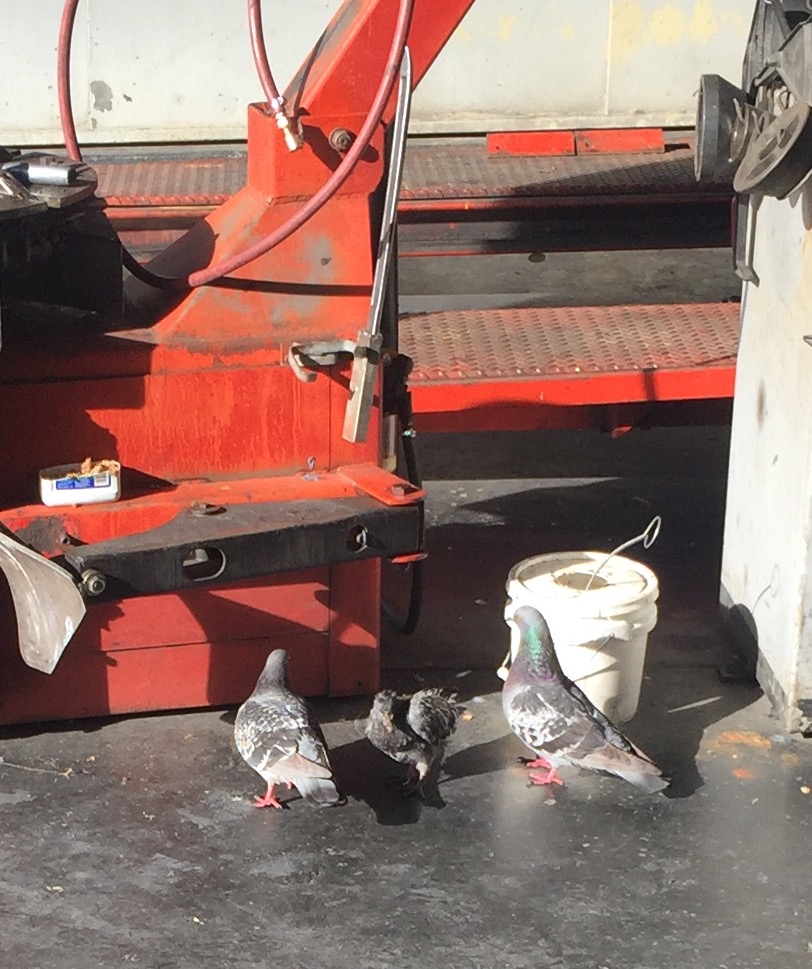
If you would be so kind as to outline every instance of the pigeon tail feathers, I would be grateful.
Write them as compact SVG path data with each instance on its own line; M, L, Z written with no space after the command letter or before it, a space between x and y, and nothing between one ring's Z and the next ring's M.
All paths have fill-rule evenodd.
M659 773L646 773L631 771L626 772L614 771L617 776L627 781L634 786L648 794L660 793L670 785L670 779L666 776Z
M330 806L338 804L343 800L331 778L307 776L301 776L294 779L295 785L302 797L320 806Z

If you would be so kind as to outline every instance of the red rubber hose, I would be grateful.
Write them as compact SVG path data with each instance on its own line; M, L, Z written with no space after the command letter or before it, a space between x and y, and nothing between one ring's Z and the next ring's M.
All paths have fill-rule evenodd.
M71 45L78 0L65 0L60 23L57 52L58 106L65 147L70 158L77 161L83 160L78 144L71 101L70 78Z
M252 52L257 72L263 91L270 107L274 108L278 105L280 98L279 92L271 72L264 38L261 8L261 0L248 0L248 18L249 30Z
M250 247L183 278L169 278L158 275L141 266L127 250L123 250L125 266L139 279L157 288L174 290L199 287L213 282L243 267L273 249L305 224L345 183L368 146L380 122L393 90L406 44L415 0L400 0L397 22L388 58L381 82L366 119L354 142L338 166L320 189L285 223ZM65 0L60 27L57 56L59 109L65 146L71 157L81 161L81 153L77 144L70 92L70 50L74 23L79 0Z
M344 158L321 188L284 224L250 247L189 276L189 285L193 287L204 285L233 272L266 253L282 242L303 225L334 195L347 179L366 150L376 130L393 91L407 39L415 0L401 0L396 28L382 80L364 124Z

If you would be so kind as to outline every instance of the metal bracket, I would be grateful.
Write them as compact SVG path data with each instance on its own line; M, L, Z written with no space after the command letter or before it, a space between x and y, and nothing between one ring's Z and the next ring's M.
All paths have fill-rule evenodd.
M756 87L764 83L775 70L775 55L784 45L799 25L809 18L809 9L806 0L756 0L754 12L744 58L742 88L751 96Z
M350 399L347 404L342 436L346 440L353 443L362 442L366 440L371 410L373 404L377 370L380 362L383 339L382 333L368 330L360 330L353 356L353 362L350 380Z
M98 599L163 593L209 585L221 584L373 557L390 558L422 550L422 492L373 466L341 469L343 477L368 493L355 496L225 505L218 514L199 515L195 508L187 509L165 524L144 532L66 549L65 560L81 575L91 574L98 589L100 576L107 586L99 590ZM403 488L403 495L389 490L386 503L368 494L384 485Z
M753 264L753 248L755 223L759 205L757 197L741 196L736 196L733 203L734 244L733 248L735 273L744 282L750 282L758 285L759 279Z
M355 354L356 346L355 342L351 340L332 340L300 345L291 345L287 354L287 360L297 378L301 381L307 383L315 381L318 369L335 365L339 360L342 354L351 357Z

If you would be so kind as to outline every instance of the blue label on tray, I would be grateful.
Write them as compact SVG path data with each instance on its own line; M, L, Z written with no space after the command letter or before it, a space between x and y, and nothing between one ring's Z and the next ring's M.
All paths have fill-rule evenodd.
M59 479L55 480L55 486L56 490L92 489L92 488L109 486L110 482L110 478L109 474L83 476Z

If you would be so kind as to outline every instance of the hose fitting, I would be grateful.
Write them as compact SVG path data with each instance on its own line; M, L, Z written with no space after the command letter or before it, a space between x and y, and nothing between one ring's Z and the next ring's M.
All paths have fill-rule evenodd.
M303 138L300 124L290 118L285 111L285 100L283 96L270 100L270 107L277 124L283 135L289 152L295 152L303 147Z

